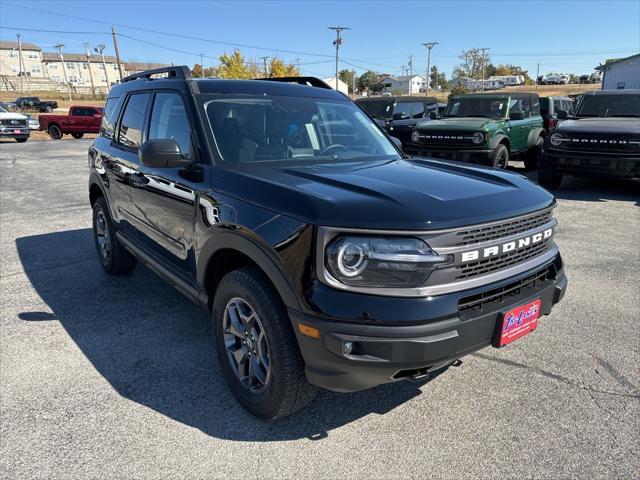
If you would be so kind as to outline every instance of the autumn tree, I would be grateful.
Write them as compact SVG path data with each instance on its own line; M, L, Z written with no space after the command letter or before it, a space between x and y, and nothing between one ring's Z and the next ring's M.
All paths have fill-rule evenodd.
M219 58L220 64L216 72L220 78L231 79L248 79L257 78L261 76L258 65L254 62L246 62L240 51L236 50L231 54L223 53Z
M300 73L297 67L293 64L287 64L281 59L277 57L273 57L270 59L269 70L269 77L281 77L300 76Z
M483 66L485 69L485 77L486 75L486 68L490 63L490 57L488 53L483 54L482 50L474 48L463 52L459 57L463 62L454 69L453 76L463 76L476 79L482 77Z

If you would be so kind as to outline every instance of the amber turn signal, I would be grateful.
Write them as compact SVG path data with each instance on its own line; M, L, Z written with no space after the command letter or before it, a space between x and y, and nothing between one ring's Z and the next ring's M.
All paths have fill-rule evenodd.
M301 334L315 339L319 339L320 337L320 331L316 328L301 323L298 324L298 329Z

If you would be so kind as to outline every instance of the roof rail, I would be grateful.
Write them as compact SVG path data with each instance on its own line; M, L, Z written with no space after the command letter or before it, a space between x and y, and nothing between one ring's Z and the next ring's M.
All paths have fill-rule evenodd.
M186 66L170 66L155 69L147 70L134 74L128 76L122 79L121 83L143 78L150 79L152 75L164 74L166 73L168 78L183 79L188 79L192 78L190 69Z
M330 89L332 90L333 88L325 82L315 77L299 76L294 76L290 77L280 77L258 78L254 80L272 81L276 82L291 83L298 83L296 84L311 86L319 88Z

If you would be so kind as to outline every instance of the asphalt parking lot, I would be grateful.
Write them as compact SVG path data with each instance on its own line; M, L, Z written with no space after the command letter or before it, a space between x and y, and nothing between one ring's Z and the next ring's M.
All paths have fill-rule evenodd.
M233 398L214 359L208 315L141 266L130 277L107 277L101 270L92 245L87 187L87 149L91 141L0 143L0 255L1 261L0 400L0 478L242 478L307 477L344 478L636 478L640 469L640 329L640 247L640 189L637 184L591 179L568 179L558 193L558 238L570 283L566 298L533 334L501 350L485 349L424 384L397 383L350 395L322 392L309 408L278 423L265 423L248 415Z

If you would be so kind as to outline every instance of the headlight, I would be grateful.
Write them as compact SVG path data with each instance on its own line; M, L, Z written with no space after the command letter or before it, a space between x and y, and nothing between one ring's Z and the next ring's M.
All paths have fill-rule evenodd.
M484 133L480 132L475 132L471 137L471 139L473 143L478 145L484 142L485 138L485 137Z
M411 137L413 143L419 143L420 139L420 135L419 132L415 131L413 131Z
M438 265L450 261L449 256L439 255L432 251L426 243L419 239L409 238L385 238L350 236L341 236L328 243L325 254L325 265L331 276L345 285L367 287L416 287L425 283L429 275Z
M549 141L551 145L556 146L558 146L562 144L564 137L559 133L554 133L549 137Z

